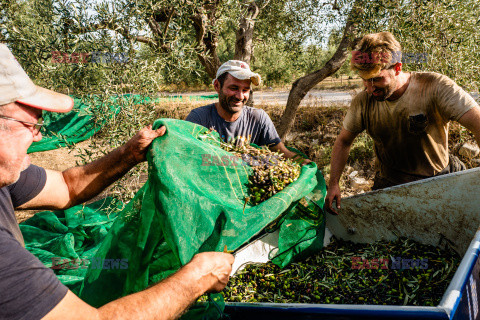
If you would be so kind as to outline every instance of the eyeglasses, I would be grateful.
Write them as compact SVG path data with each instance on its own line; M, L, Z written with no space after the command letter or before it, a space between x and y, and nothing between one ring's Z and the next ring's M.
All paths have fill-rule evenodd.
M16 119L0 115L0 118L13 121L19 122L30 129L34 135L37 135L44 124L42 118L39 118L38 122L36 123L29 122Z

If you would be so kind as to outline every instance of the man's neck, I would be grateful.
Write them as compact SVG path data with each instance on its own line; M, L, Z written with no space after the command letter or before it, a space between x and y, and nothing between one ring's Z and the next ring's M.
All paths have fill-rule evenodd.
M220 116L222 118L226 121L229 122L233 122L237 120L240 116L242 111L235 113L233 113L233 114L226 111L222 108L219 102L218 101L215 105L217 112Z
M407 89L410 82L410 80L411 74L409 73L400 72L399 77L398 75L397 90L388 98L386 99L389 101L393 101L397 100L404 94Z

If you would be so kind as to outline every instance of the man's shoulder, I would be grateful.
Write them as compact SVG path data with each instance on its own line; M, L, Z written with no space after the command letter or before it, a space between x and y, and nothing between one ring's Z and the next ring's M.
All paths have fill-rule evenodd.
M414 80L418 83L422 83L434 85L442 82L449 83L454 83L454 81L447 76L436 72L411 72L411 75Z
M370 97L366 90L362 90L362 91L358 93L353 97L351 102L351 106L356 107L354 106L360 105L369 101Z
M190 111L189 115L184 119L187 121L202 125L208 127L211 125L211 121L214 120L215 116L215 104L210 104L208 105L196 108Z
M417 94L416 91L421 90L426 90L429 94L437 96L439 94L444 93L449 95L454 94L458 94L462 95L466 93L456 82L447 76L439 73L433 72L412 72L412 78L414 79L412 82L417 90L413 90L411 94Z
M32 199L42 191L46 183L47 175L46 171L44 168L31 164L25 170L21 172L19 179L15 183L8 186L14 207L20 206L21 205Z
M207 105L195 108L191 110L191 113L203 114L209 112L211 112L212 108L216 107L214 103Z
M248 106L244 106L244 110L243 110L248 117L252 118L256 121L263 121L266 119L270 119L270 118L266 112L262 109Z

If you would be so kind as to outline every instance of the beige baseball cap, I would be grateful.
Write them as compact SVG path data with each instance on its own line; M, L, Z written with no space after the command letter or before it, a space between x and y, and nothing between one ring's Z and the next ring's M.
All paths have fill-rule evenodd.
M15 101L32 107L48 111L57 112L65 112L69 111L73 108L74 102L72 98L66 95L49 90L35 85L28 76L5 44L0 44L0 105L8 104Z
M242 61L236 60L229 60L223 64L218 68L215 81L220 76L226 72L230 73L234 77L241 80L245 80L250 79L254 85L258 86L261 82L261 76L257 73L252 72L248 64Z

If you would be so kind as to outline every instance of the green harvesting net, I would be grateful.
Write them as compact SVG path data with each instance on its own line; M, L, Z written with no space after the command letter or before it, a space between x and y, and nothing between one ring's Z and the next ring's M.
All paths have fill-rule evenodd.
M48 267L52 265L52 258L89 260L88 269L57 270L60 279L68 285L73 284L74 291L86 302L97 307L125 295L142 290L166 277L191 260L196 253L208 251L223 251L226 245L230 251L237 249L265 230L266 226L279 230L280 238L279 247L271 257L276 264L283 266L297 258L317 251L323 246L324 222L322 207L326 190L323 178L313 163L303 166L299 178L274 196L255 206L249 205L245 200L248 195L247 186L252 168L232 161L219 161L214 165L205 165L204 159L206 154L218 159L233 156L220 147L220 140L217 133L189 122L170 119L163 119L155 121L154 128L166 125L166 134L153 142L148 154L149 168L149 177L147 182L121 212L107 214L115 204L109 203L107 209L97 203L92 214L82 213L83 208L69 209L76 212L75 223L69 222L71 218L65 212L43 213L53 219L57 216L56 230L52 230L49 222L42 221L39 225L30 219L22 229L28 249L35 249L35 243L44 244L41 252L33 250ZM190 319L217 318L222 310L223 298L211 295L209 303L193 308L185 317ZM46 232L58 234L67 244L56 245L55 235L39 237L41 228ZM100 229L92 225L95 220L99 222Z
M74 108L69 112L65 113L43 112L44 125L42 132L43 137L41 141L33 142L28 151L28 153L51 150L70 145L83 141L91 137L102 128L106 121L119 113L123 106L127 105L136 105L149 104L153 103L157 100L141 95L124 94L120 95L104 96L92 95L80 97L73 97L74 101Z

